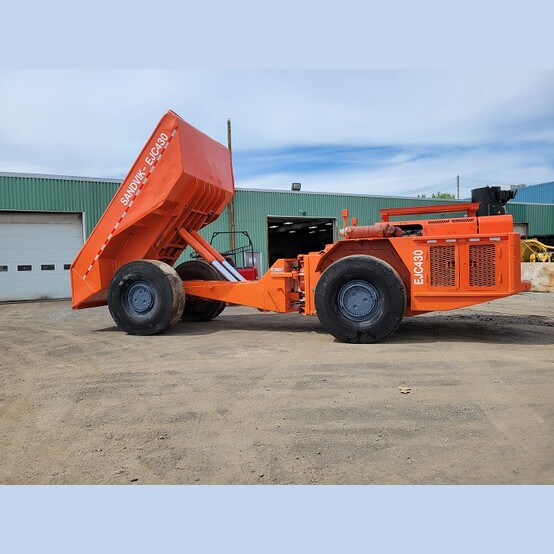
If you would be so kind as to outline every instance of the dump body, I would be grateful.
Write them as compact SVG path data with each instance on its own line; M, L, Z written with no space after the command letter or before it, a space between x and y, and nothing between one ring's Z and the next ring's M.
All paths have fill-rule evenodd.
M170 110L163 117L130 170L105 212L76 258L70 269L74 309L105 305L110 281L119 267L132 260L149 259L162 261L172 266L187 244L177 231L182 228L192 231L197 231L217 219L235 193L230 153L227 148L191 126Z

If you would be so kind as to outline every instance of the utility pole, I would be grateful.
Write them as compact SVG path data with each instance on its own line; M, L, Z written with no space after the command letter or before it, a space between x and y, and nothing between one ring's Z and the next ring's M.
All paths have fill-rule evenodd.
M231 250L235 250L235 225L234 202L234 194L230 202L229 206L230 210L230 232L231 230L230 239L230 246ZM232 164L232 150L231 127L231 120L229 117L227 120L227 135L228 147L230 154Z
M458 174L457 177L457 193L456 198L459 199L460 183L460 178Z

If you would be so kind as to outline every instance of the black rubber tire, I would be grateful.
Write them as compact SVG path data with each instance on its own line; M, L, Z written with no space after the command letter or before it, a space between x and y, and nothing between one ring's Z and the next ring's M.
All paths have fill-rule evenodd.
M180 319L184 321L208 321L218 316L224 310L226 303L222 301L202 299L191 295L186 295L186 301L185 308ZM223 279L219 272L209 264L202 260L191 260L181 264L175 269L182 281L191 280L221 280Z
M126 264L119 269L112 278L108 293L108 305L110 313L116 324L127 333L133 335L152 335L160 333L179 320L185 305L185 296L181 280L174 269L167 264L154 260L137 260Z
M374 343L384 340L396 330L402 321L406 306L406 293L404 285L396 270L387 263L374 257L365 255L356 255L343 258L335 262L324 271L318 281L315 291L315 304L318 318L326 330L340 341L350 343Z

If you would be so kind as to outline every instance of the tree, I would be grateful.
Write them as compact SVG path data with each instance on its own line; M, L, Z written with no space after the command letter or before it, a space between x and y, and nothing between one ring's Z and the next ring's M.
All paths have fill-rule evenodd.
M449 193L443 193L439 192L437 193L433 193L431 196L432 199L453 199L457 198L453 194ZM427 198L425 193L417 196L419 198Z

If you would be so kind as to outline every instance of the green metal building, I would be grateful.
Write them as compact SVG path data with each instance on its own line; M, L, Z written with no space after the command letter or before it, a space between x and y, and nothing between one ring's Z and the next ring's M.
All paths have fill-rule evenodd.
M380 219L379 209L387 208L449 203L453 201L445 200L347 194L237 189L232 205L228 206L218 220L201 232L209 240L214 232L221 233L213 243L221 252L231 248L231 230L248 232L252 240L255 261L261 272L265 272L274 257L295 256L299 252L318 250L323 244L336 240L338 231L342 226L342 209L348 209L351 217L357 217L360 225L372 224ZM0 226L2 215L18 212L46 214L73 214L81 220L83 241L89 235L122 181L74 177L0 173ZM509 202L508 208L521 232L530 236L543 236L554 235L554 204L532 204ZM235 233L235 246L241 246L242 236ZM188 248L180 260L189 259L191 252ZM0 258L0 275L5 265ZM238 266L242 260L236 260Z

